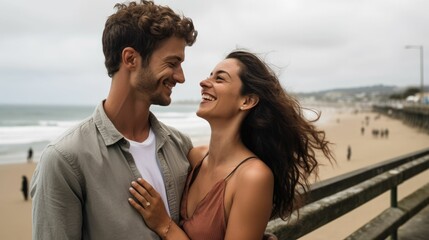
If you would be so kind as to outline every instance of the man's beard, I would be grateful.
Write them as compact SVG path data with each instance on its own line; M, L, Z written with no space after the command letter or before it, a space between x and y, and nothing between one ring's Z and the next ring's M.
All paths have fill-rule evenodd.
M167 106L171 103L171 99L169 96L165 97L160 90L165 87L162 80L156 78L152 71L149 67L143 67L139 73L137 87L140 92L143 92L147 94L150 94L149 99L151 104L163 106Z

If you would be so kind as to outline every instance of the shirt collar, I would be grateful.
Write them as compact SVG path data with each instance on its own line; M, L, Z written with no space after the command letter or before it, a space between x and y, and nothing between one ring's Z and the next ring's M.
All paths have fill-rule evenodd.
M104 102L103 100L96 108L93 114L93 118L96 126L102 137L106 145L106 146L110 146L123 139L125 139L123 135L119 132L111 121L107 116L104 110L103 104ZM155 134L156 138L164 142L168 135L170 135L170 131L162 124L158 120L152 112L150 112L149 119L152 128Z
M111 145L117 142L122 139L123 139L123 135L117 130L106 114L103 107L104 101L102 101L96 108L93 114L93 118L96 126L102 137L106 145L107 146Z

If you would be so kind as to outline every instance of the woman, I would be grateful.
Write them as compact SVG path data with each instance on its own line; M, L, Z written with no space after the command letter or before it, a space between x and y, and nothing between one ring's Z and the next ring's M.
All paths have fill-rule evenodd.
M130 204L142 215L147 225L164 239L262 239L268 221L274 217L287 218L300 204L300 190L308 190L309 183L308 179L313 172L317 175L318 163L316 159L316 151L320 151L330 160L332 156L324 132L316 129L312 123L305 119L299 103L284 91L274 73L266 64L253 54L243 51L234 51L218 64L208 78L200 82L202 99L196 115L207 120L211 128L211 136L209 146L196 147L187 155L193 169L188 177L182 201L181 216L181 228L170 219L157 192L146 181L140 179L132 183L131 193L137 201L129 199Z

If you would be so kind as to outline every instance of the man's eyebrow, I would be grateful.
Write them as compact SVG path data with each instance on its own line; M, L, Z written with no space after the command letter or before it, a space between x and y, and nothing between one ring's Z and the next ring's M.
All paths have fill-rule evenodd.
M177 56L169 56L165 58L165 61L175 60L176 61L182 62L183 61L181 57Z

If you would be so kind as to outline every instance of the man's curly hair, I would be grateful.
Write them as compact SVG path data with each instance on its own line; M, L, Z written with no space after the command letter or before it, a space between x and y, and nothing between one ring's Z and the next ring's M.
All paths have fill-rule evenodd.
M148 63L150 57L162 41L173 36L183 38L190 47L196 41L197 33L191 19L177 14L167 6L156 5L151 1L142 0L140 3L134 2L126 3L119 3L115 5L117 12L110 16L106 22L102 37L103 51L105 58L105 64L109 76L112 77L120 68L122 50L127 47L133 47L144 59L144 64Z

